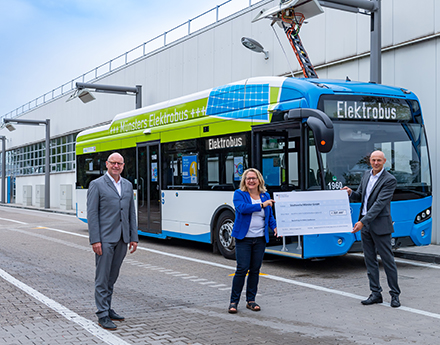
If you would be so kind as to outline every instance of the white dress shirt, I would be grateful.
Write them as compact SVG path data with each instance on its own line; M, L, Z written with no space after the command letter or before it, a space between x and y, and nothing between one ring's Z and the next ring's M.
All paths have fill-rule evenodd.
M365 215L367 212L367 205L368 199L375 184L383 172L384 168L381 171L375 175L373 175L373 170L370 171L370 175L365 194L364 199L364 201L362 211L362 215Z
M121 179L122 181L121 177L120 177L118 182L117 183L113 178L108 172L108 170L106 173L109 178L110 178L118 192L119 196L121 196Z

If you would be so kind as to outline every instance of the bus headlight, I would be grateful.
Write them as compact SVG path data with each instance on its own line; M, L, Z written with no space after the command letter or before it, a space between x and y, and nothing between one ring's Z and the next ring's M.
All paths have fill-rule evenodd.
M414 223L417 224L427 220L431 218L431 207L430 207L417 214Z

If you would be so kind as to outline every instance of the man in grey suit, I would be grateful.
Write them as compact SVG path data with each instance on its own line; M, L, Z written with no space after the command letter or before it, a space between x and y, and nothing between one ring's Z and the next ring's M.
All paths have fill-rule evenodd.
M379 253L386 273L388 285L390 289L391 303L391 307L399 307L400 303L399 299L400 291L398 284L397 268L395 262L391 242L391 235L394 231L391 216L390 205L397 182L394 176L385 170L384 166L386 159L383 152L379 151L374 151L370 156L370 163L372 170L365 173L362 178L358 189L354 191L347 187L343 187L348 193L351 200L361 202L361 209L359 221L355 223L352 232L356 232L361 231L362 244L371 293L368 299L361 302L362 304L367 305L384 302L381 294L382 290L379 278L379 267L377 257L377 253Z
M89 239L95 253L96 272L95 277L95 302L98 310L97 314L100 326L106 329L113 330L117 328L113 321L123 321L124 317L117 314L111 307L113 288L119 274L120 268L127 252L127 243L131 254L136 251L138 239L135 208L133 196L133 187L131 182L121 177L124 166L124 158L118 153L112 153L106 161L107 173L90 183L87 195L87 215L89 235Z

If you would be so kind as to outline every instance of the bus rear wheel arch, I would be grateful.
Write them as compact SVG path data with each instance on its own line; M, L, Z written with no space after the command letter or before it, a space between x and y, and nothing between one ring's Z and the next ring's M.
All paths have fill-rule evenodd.
M232 236L232 230L234 223L235 218L234 213L228 210L221 213L217 220L215 228L215 234L216 244L220 252L225 258L235 260L235 240Z

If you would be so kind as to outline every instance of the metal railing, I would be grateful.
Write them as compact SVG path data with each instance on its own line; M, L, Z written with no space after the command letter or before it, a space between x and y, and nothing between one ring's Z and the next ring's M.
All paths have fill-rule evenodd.
M76 88L76 82L91 82L129 64L178 40L191 35L215 23L257 3L266 1L268 0L227 0L221 4L181 24L118 56L99 66L40 96L0 117L0 123L3 123L3 118L14 118L19 116L46 103L62 96ZM233 3L241 7L234 7L231 13L227 12L226 5ZM206 25L205 20L209 20L208 16L213 16L214 20L211 19ZM220 13L221 8L226 13ZM202 22L198 27L198 21Z

